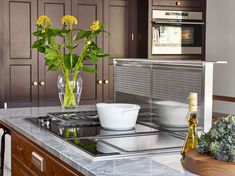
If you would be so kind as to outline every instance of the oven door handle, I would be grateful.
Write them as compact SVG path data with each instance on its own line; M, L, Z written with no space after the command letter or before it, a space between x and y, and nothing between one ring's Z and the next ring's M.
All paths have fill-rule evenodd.
M152 21L152 23L159 24L185 24L200 25L204 25L204 22L185 22L171 21Z

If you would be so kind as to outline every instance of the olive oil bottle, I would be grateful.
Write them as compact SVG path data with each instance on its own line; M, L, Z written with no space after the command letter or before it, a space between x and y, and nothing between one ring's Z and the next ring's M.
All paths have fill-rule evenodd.
M197 105L197 93L195 93L191 92L189 95L189 105L188 122L189 126L188 129L188 133L183 147L181 153L182 156L185 156L185 153L190 150L196 148L198 143L198 136L196 126L198 122Z

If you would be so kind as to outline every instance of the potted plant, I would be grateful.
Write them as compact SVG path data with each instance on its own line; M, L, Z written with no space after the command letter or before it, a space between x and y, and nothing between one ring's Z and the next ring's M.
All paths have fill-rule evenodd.
M198 152L204 154L208 154L215 158L217 160L219 160L229 162L235 162L235 116L233 115L229 115L226 117L220 118L219 120L214 123L213 123L212 127L209 132L202 134L199 139L197 148Z
M186 153L184 159L182 159L182 163L185 169L202 176L211 176L218 175L229 176L234 175L235 171L235 115L229 115L226 117L221 117L218 121L214 122L211 128L207 133L203 133L199 138L197 147L195 150L191 150Z
M102 49L98 47L95 41L95 37L104 31L104 24L100 25L99 21L95 21L91 24L90 29L82 29L77 27L78 21L74 16L67 15L62 17L61 22L64 26L62 28L58 28L54 26L48 16L40 16L37 21L37 31L33 32L33 35L37 36L38 39L34 42L32 48L36 48L39 52L44 53L45 58L45 62L47 66L48 70L55 71L60 71L60 74L58 78L58 91L61 104L63 108L68 109L74 108L78 107L82 90L82 79L79 73L82 71L93 73L97 73L97 70L89 67L86 67L83 63L84 61L89 60L95 65L97 62L97 58L105 58L108 54L104 53ZM78 54L75 53L75 49L79 47L81 48L81 52ZM82 40L82 47L80 44Z

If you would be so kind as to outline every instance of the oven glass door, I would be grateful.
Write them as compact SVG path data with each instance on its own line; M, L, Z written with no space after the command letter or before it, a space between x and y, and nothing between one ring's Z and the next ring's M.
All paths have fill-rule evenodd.
M202 25L198 24L167 24L155 23L153 24L152 39L152 54L200 54L202 53L201 49L202 41Z

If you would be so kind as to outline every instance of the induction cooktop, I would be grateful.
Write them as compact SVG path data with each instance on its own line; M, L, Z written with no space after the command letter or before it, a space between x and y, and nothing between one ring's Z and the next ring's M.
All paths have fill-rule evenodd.
M144 155L156 153L171 152L180 151L183 144L186 132L163 129L155 124L147 123L139 120L134 128L130 130L122 131L114 131L103 129L100 125L98 116L97 111L78 111L74 112L56 112L48 113L47 115L38 117L27 118L25 119L47 131L61 138L67 142L82 150L89 157L95 160L102 159L116 158L134 156ZM138 119L142 119L139 116Z

